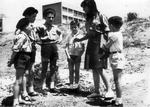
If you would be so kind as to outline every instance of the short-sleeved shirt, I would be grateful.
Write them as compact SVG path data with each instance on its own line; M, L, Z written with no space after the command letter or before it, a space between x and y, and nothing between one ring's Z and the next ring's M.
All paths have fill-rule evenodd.
M84 49L84 42L77 42L73 43L73 41L75 38L79 38L79 39L83 37L83 35L78 32L74 35L72 33L68 36L67 41L67 47L70 55L73 55L78 56L82 55L82 53Z
M110 49L110 52L121 51L123 50L123 37L121 32L112 32L110 33L109 34L109 38L108 43L111 39L113 42L112 46L111 44L109 51Z
M43 25L38 28L39 36L40 38L44 37L48 37L48 39L46 40L42 40L42 42L43 44L47 42L52 42L52 43L56 41L60 38L61 32L59 28L57 26L53 25L52 25L50 30L49 31L45 25Z
M114 69L124 69L125 62L125 58L123 52L122 53L123 49L123 37L121 32L113 32L109 33L109 38L108 43L109 41L113 41L113 42L109 49L111 53L112 52L116 52L118 53L114 53L110 54L109 59L110 64L113 70ZM121 52L118 52L119 51Z
M13 41L12 51L13 50L15 52L31 52L32 50L32 43L30 39L26 33L22 31L23 32L21 32L17 35L15 37Z

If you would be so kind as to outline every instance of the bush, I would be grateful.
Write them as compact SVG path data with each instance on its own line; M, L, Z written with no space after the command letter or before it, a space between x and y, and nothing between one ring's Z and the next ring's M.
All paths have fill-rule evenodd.
M133 12L129 12L127 15L127 20L128 22L133 20L137 19L138 16L137 13Z

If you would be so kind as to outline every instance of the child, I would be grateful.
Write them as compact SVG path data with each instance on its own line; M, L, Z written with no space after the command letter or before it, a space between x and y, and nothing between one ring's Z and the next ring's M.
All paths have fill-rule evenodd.
M55 86L54 81L55 81L56 73L58 70L57 62L58 58L58 50L57 43L60 43L62 39L62 35L60 29L59 31L58 27L53 24L53 22L55 18L56 14L55 10L48 8L43 11L43 16L45 20L45 22L42 26L41 25L37 31L41 40L41 50L42 66L42 71L41 75L42 81L42 89L44 93L42 94L47 94L46 90L48 88L50 92L54 92L58 91ZM50 63L49 71L50 69L50 72L48 76L47 74L48 66Z
M25 101L21 99L21 90L23 87L22 88L23 82L23 76L24 78L25 71L29 69L31 57L32 47L31 48L32 42L31 43L30 38L27 36L29 35L31 30L29 26L29 20L27 18L24 18L20 19L16 26L16 28L20 29L22 31L17 35L16 35L14 39L14 43L12 49L13 52L9 61L8 60L8 64L9 68L13 63L16 70L16 80L14 86L14 97L13 106L16 106L20 104L18 103L31 103L26 101Z
M116 100L115 104L118 105L122 105L123 101L122 103L121 88L120 83L122 71L124 66L124 56L122 52L123 52L123 37L121 31L120 33L120 29L123 23L122 18L118 16L113 16L108 19L110 29L109 38L108 42L107 43L103 48L104 48L110 51L110 57L109 55L110 64L113 72L115 87L116 85Z
M69 73L70 86L73 88L75 86L75 88L78 88L79 80L79 72L80 74L79 70L80 70L81 57L85 49L84 43L83 42L79 42L73 43L73 40L76 38L81 38L83 37L82 33L81 35L79 29L79 25L78 21L74 20L76 21L71 21L70 23L71 35L68 36L67 41L66 47L65 51L68 59ZM75 85L74 83L74 78L75 80Z
M22 94L22 98L27 101L31 100L31 97L29 96L37 96L38 94L39 93L35 92L33 84L34 84L34 69L33 69L34 67L36 52L35 42L37 41L37 37L35 33L35 27L33 25L34 22L38 13L38 10L33 7L29 7L24 10L22 15L29 20L30 24L29 22L29 27L31 28L31 32L29 36L32 42L32 52L31 56L32 54L31 58L30 69L27 71L26 72L23 79L23 85ZM17 28L15 32L16 36L18 33L19 35L20 29ZM28 88L28 93L27 91ZM27 83L28 81L28 85Z

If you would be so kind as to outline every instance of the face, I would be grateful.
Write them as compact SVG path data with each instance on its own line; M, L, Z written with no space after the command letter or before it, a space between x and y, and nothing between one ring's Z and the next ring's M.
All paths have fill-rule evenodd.
M24 31L28 34L30 34L31 30L31 26L30 28L29 24L25 27Z
M35 13L29 16L26 16L26 18L28 18L30 22L30 23L34 23L35 19L36 19L37 13Z
M50 24L51 25L54 20L54 16L55 17L53 13L49 13L45 19L46 19L46 23Z
M75 25L71 25L70 28L73 34L76 34L78 31L78 26L74 24Z

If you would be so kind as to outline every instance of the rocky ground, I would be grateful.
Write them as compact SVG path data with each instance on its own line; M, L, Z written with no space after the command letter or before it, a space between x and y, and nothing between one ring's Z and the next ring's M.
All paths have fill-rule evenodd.
M124 107L150 107L149 98L150 100L150 90L149 92L150 86L149 78L150 60L150 50L149 48L141 47L130 47L124 49L124 51L126 59L126 64L125 68L123 72L122 83L123 95L123 99ZM32 97L37 100L35 101L34 101L32 105L20 105L23 107L94 107L92 106L101 107L114 107L110 104L106 105L100 101L96 103L90 103L86 97L88 95L93 91L93 83L91 70L87 71L83 69L83 64L84 56L83 56L81 65L80 80L80 91L67 89L69 88L64 84L67 83L69 74L67 66L66 56L65 56L63 48L59 48L60 58L58 62L59 68L58 72L59 70L60 81L62 85L63 86L59 87L61 91L62 92L58 94L56 93L50 93L49 92L47 96L43 96L42 94L36 97ZM11 99L12 91L12 87L15 80L15 71L13 67L8 68L6 64L9 57L11 53L11 49L13 34L6 34L0 36L0 69L0 106L2 106L1 102L4 102L4 99L7 98L7 103L11 103ZM113 81L112 76L111 70L109 67L105 72L105 73L110 80L112 84L112 89L114 89ZM40 63L40 48L38 48L38 50L36 58L37 58L36 63ZM101 84L101 91L105 90L104 89L102 81ZM148 36L149 31L147 29L144 33L146 36L146 31ZM37 81L36 88L37 92L38 90L37 86L39 85Z

